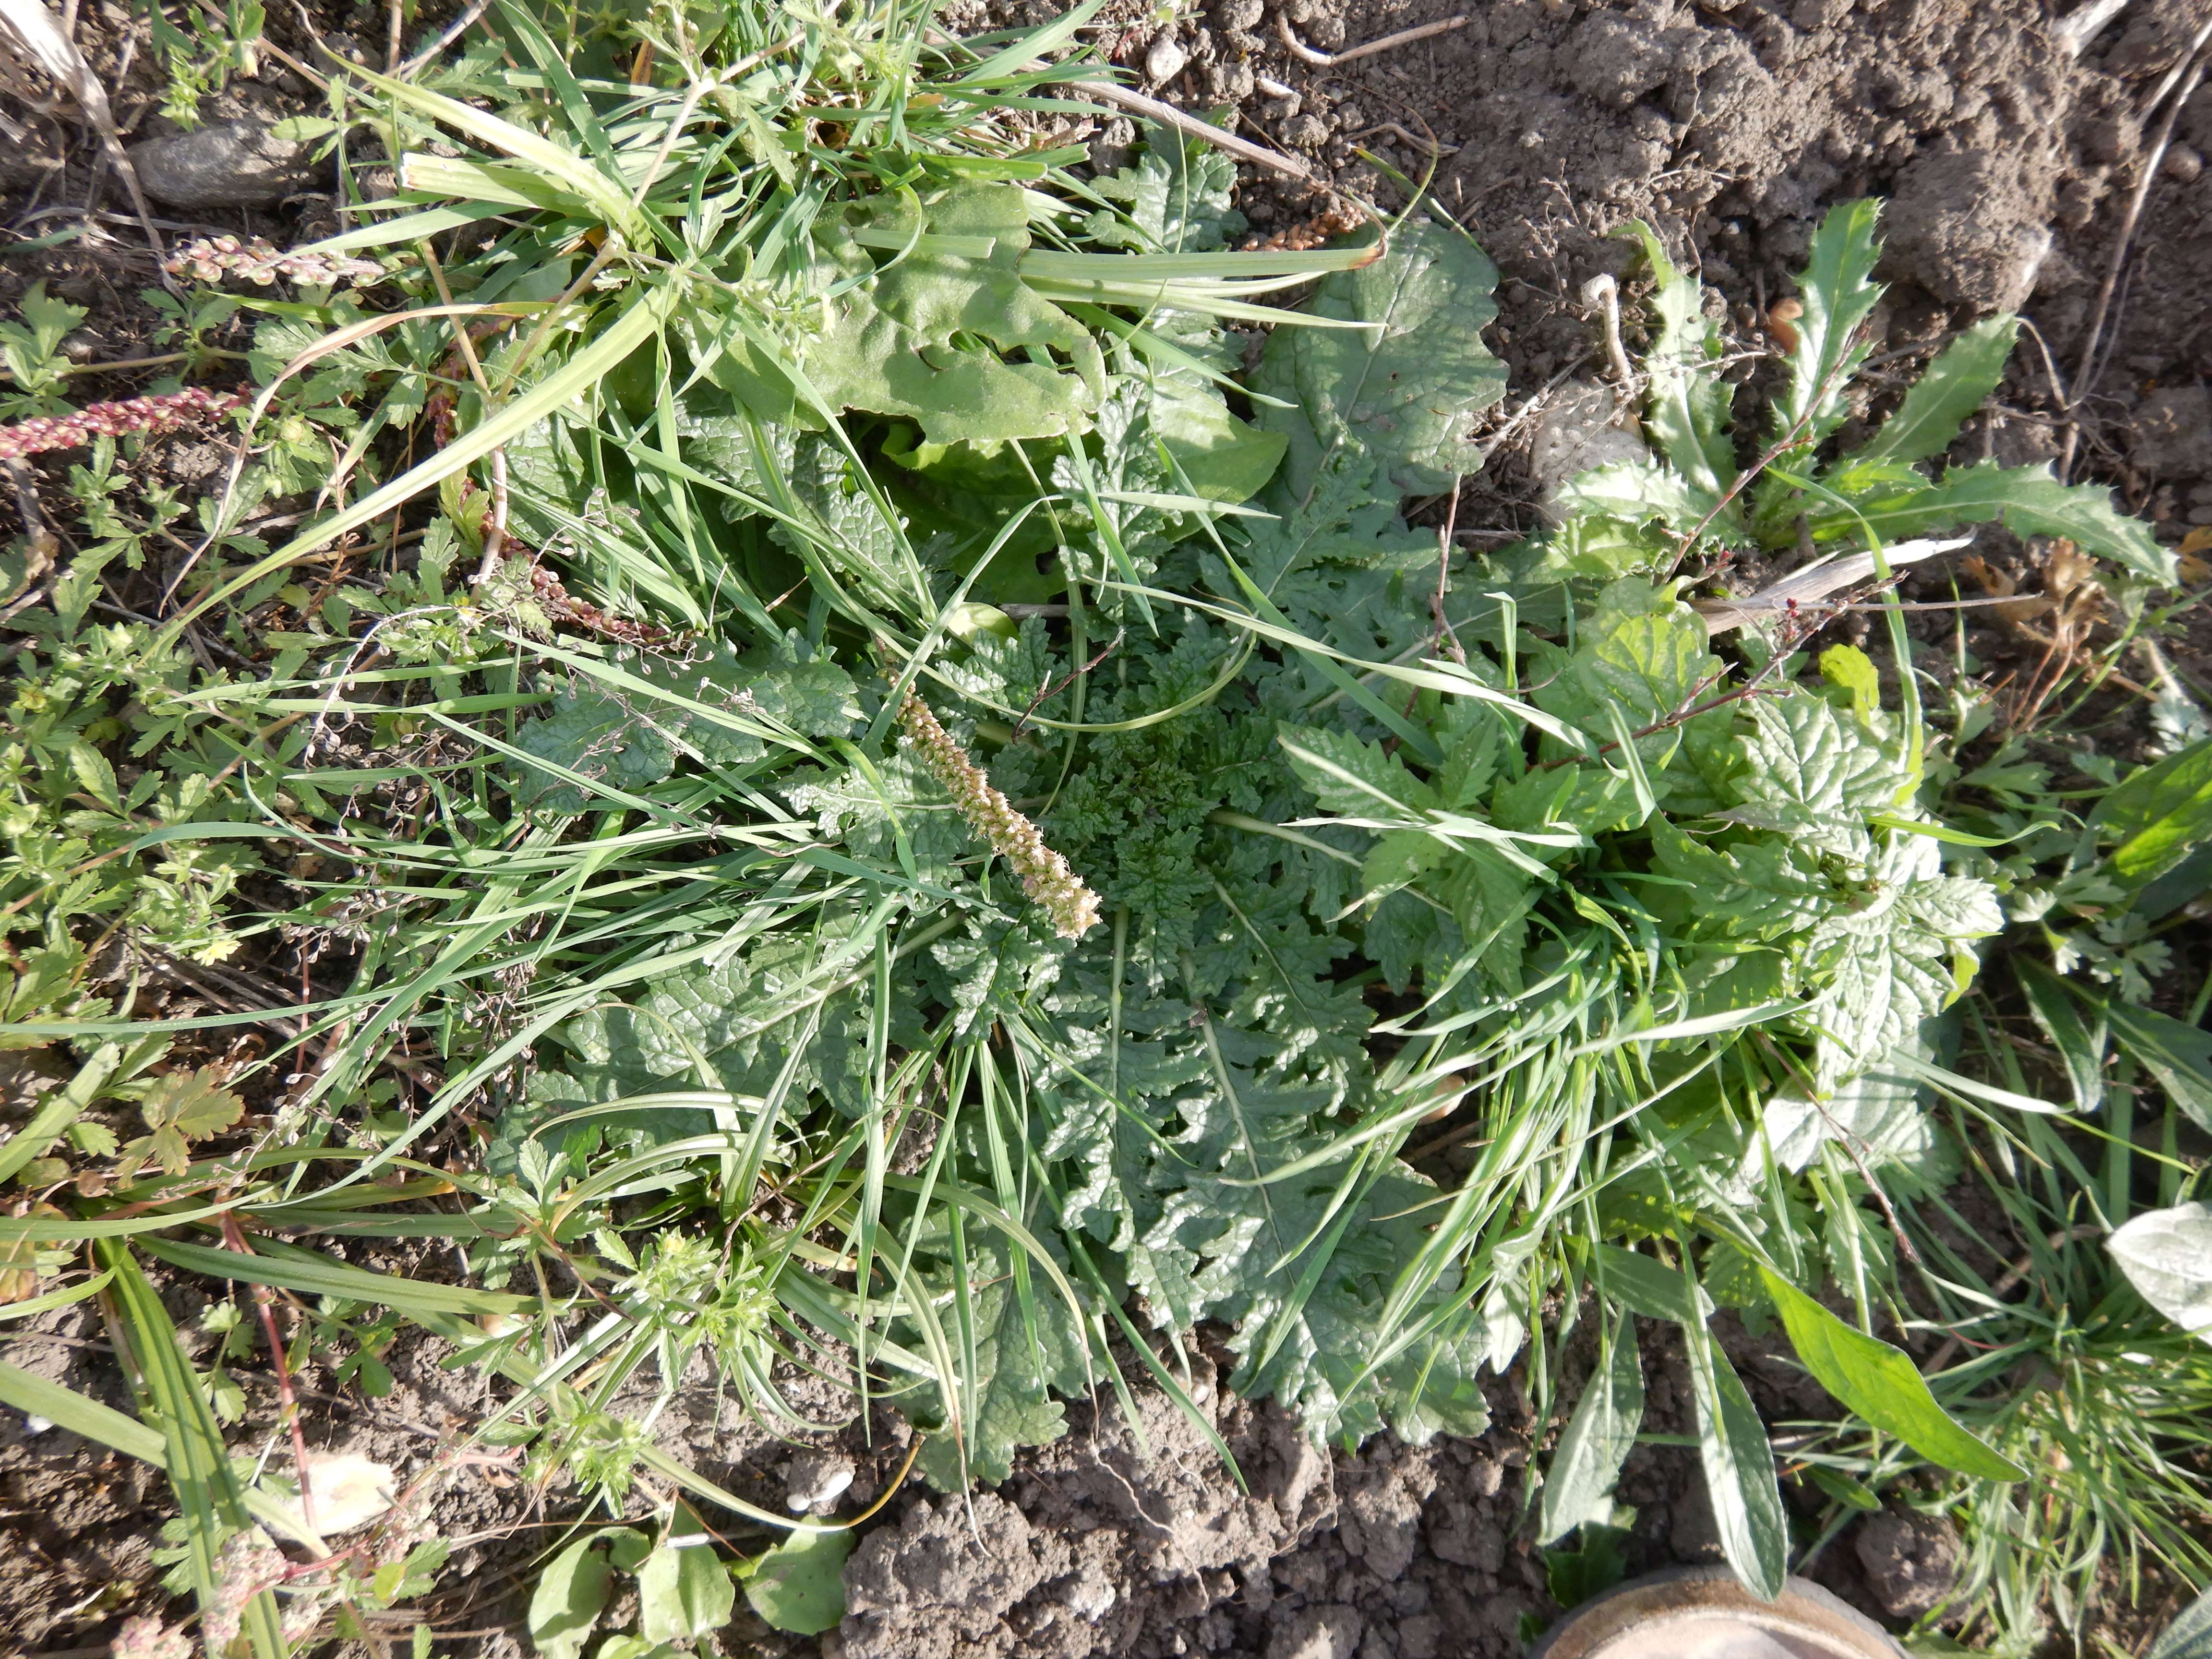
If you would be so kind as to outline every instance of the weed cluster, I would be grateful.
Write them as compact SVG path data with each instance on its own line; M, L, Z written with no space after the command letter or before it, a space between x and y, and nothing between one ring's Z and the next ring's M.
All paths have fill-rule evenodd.
M0 1400L166 1468L183 1509L176 1565L215 1654L234 1635L262 1659L427 1591L443 1558L410 1498L349 1549L317 1534L312 1500L228 1454L257 1321L280 1380L317 1355L373 1395L403 1325L505 1381L507 1402L445 1454L573 1475L600 1526L554 1553L529 1613L540 1652L574 1659L632 1574L640 1624L596 1651L637 1659L726 1623L736 1586L702 1536L707 1507L790 1535L734 1570L759 1613L793 1631L832 1623L850 1521L792 1526L672 1455L651 1425L702 1355L744 1410L795 1431L794 1367L903 1413L927 1480L957 1491L1062 1431L1064 1403L1140 1372L1192 1410L1189 1333L1220 1329L1242 1393L1275 1398L1322 1437L1480 1432L1485 1375L1519 1364L1547 1414L1575 1326L1595 1321L1597 1359L1530 1498L1540 1540L1601 1537L1644 1412L1638 1320L1677 1327L1724 1551L1762 1595L1859 1508L1894 1501L1959 1517L1972 1564L1944 1617L2021 1647L2051 1607L2079 1627L2108 1552L2204 1583L2197 1343L2212 1262L2185 1134L2212 1121L2212 1044L2154 1004L2212 851L2212 753L2165 672L2165 760L2124 774L2069 719L2174 602L2175 557L2099 489L1945 455L2004 368L2014 319L1968 329L1879 422L1863 418L1876 210L1844 204L1820 228L1763 427L1738 419L1705 296L1640 225L1654 321L1619 406L1648 454L1574 479L1553 529L1478 560L1407 514L1484 464L1474 433L1506 380L1480 340L1496 271L1458 228L1413 212L1313 250L1234 252L1233 167L1203 141L1157 132L1125 172L1092 173L1054 65L1098 2L1024 35L950 40L921 5L655 7L607 38L501 0L456 61L337 82L323 142L397 158L401 190L310 249L191 249L185 269L253 289L171 308L188 373L224 362L216 332L251 319L255 401L226 417L254 450L196 507L129 480L135 432L216 404L179 391L134 427L66 408L54 301L0 333L21 413L93 453L68 476L91 542L19 556L6 769L6 1025L41 1094L1 1154L0 1317L98 1296L123 1340L144 1422L0 1365ZM1950 532L1991 522L2067 552L2069 634L2028 713L1909 621L1896 578ZM1778 1444L1712 1328L1717 1308L1780 1330L1843 1413ZM147 1279L146 1264L247 1287L195 1370ZM440 1241L466 1261L465 1283L343 1262L311 1240ZM2018 1266L1969 1248L1965 1193L1999 1204ZM1804 551L1783 584L1728 594L1732 561ZM190 1017L134 1019L142 981L192 988ZM1851 608L1881 611L1880 650L1814 637ZM1984 978L1980 948L2012 928L2008 970Z

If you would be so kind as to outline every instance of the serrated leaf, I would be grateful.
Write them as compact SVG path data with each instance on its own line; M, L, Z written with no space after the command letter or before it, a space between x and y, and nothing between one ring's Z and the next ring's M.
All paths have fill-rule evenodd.
M1385 754L1378 744L1364 742L1342 732L1323 728L1285 727L1277 738L1297 775L1328 813L1349 817L1370 818L1395 816L1418 822L1420 813L1437 805L1434 789L1415 777L1395 754Z
M1590 515L1638 527L1657 520L1671 533L1686 536L1707 521L1718 496L1702 489L1672 467L1656 461L1631 460L1616 462L1577 475L1561 486L1557 498L1560 510L1576 515Z
M1855 535L1869 529L1886 542L1926 536L1958 526L1999 520L2016 534L2063 537L2151 580L2170 586L2178 580L2174 553L2157 542L2148 525L2115 510L2108 488L2097 484L2062 485L2045 465L2008 468L1993 460L1948 469L1940 483L1893 494L1874 494L1847 514L1814 504L1808 513L1817 535Z
M1475 416L1504 398L1504 367L1484 347L1479 334L1495 317L1496 267L1462 235L1420 222L1395 227L1383 257L1358 270L1330 275L1318 286L1310 307L1316 315L1373 324L1370 330L1281 328L1271 333L1255 387L1297 404L1298 410L1264 409L1259 424L1288 436L1287 483L1293 495L1304 498L1327 456L1347 444L1366 448L1395 491L1414 495L1449 489L1457 477L1480 470L1482 453L1470 436Z
M1632 1319L1620 1318L1606 1326L1597 1361L1547 1470L1542 1490L1538 1542L1547 1545L1583 1522L1609 1518L1611 1494L1643 1420L1645 1389Z
M943 1491L961 1492L970 1480L994 1486L1008 1479L1014 1454L1020 1447L1049 1444L1066 1431L1065 1413L1057 1395L1080 1394L1090 1378L1084 1359L1088 1342L1072 1310L1056 1291L1041 1285L1025 1300L1013 1274L1013 1245L997 1230L971 1222L967 1231L969 1300L957 1304L949 1294L955 1280L949 1269L930 1271L926 1279L942 1297L939 1316L956 1354L964 1355L957 1413L934 1379L925 1382L902 1407L929 1436L917 1462L929 1483ZM951 1432L957 1417L960 1437Z
M1749 708L1755 729L1748 746L1751 766L1742 780L1745 801L1733 816L1766 829L1832 833L1892 806L1905 778L1902 760L1859 720L1838 713L1825 698L1795 691L1783 697L1755 700Z
M204 1139L234 1126L244 1111L243 1097L221 1086L223 1073L216 1066L201 1066L189 1073L171 1072L156 1079L142 1103L140 1111L151 1129L171 1126L188 1139Z
M68 757L70 771L82 789L102 806L120 816L124 810L115 772L108 760L89 744L80 740L70 745Z
M1133 167L1091 180L1099 194L1124 205L1124 211L1141 235L1133 236L1117 216L1103 211L1091 216L1085 227L1090 238L1108 246L1194 253L1221 248L1246 228L1246 219L1233 208L1236 161L1219 148L1158 125L1146 126L1145 145Z
M1958 335L1907 392L1903 400L1868 442L1845 458L1843 466L1875 461L1912 463L1940 454L1957 438L1965 422L1997 386L2018 337L2020 321L2009 314L1986 318Z
M1800 1359L1828 1391L1869 1424L1899 1438L1933 1462L1976 1479L2005 1481L2024 1479L2026 1472L1962 1428L1938 1406L1911 1358L1899 1349L1852 1327L1771 1269L1761 1268L1762 1277Z
M854 1546L854 1535L851 1531L797 1531L762 1556L744 1579L745 1596L753 1611L774 1629L798 1635L817 1635L834 1628L842 1617L846 1601L842 1570Z
M1883 291L1869 279L1880 252L1875 240L1880 204L1863 198L1833 206L1813 237L1808 265L1799 283L1803 313L1795 325L1798 340L1790 355L1790 380L1775 404L1771 422L1776 441L1789 437L1793 455L1810 453L1840 424L1847 413L1844 390L1869 349L1859 331Z
M589 686L570 686L556 695L549 713L520 726L513 740L515 748L574 774L630 793L659 782L672 773L677 756L666 737L653 720L623 702ZM510 787L518 805L557 813L582 812L598 799L553 771L517 765Z
M1613 234L1631 237L1642 245L1656 284L1651 301L1660 325L1641 362L1650 382L1645 421L1648 430L1688 491L1707 510L1735 481L1737 472L1729 428L1733 387L1720 376L1717 362L1723 350L1717 325L1704 315L1702 286L1674 266L1655 232L1641 221L1632 221Z

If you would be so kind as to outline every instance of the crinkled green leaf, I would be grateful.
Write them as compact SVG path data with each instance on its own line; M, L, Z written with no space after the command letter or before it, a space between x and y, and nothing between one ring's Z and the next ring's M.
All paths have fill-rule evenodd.
M1417 221L1395 228L1385 255L1358 270L1331 275L1320 283L1310 307L1319 315L1375 324L1373 330L1281 328L1271 334L1255 388L1298 404L1297 410L1263 409L1259 422L1290 439L1287 483L1294 495L1304 496L1328 454L1347 443L1366 447L1395 491L1410 494L1441 492L1483 464L1471 434L1475 417L1504 396L1505 370L1482 344L1479 333L1495 318L1496 268L1471 242L1452 231Z

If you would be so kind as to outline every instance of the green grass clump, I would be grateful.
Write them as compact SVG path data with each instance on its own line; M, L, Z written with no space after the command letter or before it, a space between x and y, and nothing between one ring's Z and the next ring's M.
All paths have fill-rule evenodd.
M1990 1555L2067 1413L1996 1400L1982 1360L1923 1377L1905 1351L1949 1295L1925 1221L1970 1159L2077 1156L2002 1044L1960 1045L2012 1013L1978 982L1978 947L2008 925L2154 892L2208 838L2193 761L2132 778L2095 814L1999 791L1967 751L1990 711L1917 658L1889 579L1928 537L1988 520L2075 542L2139 623L2175 573L2146 527L2038 470L1936 465L2002 370L2010 319L1970 330L1871 430L1849 422L1877 250L1872 204L1838 207L1814 240L1801 329L1762 428L1738 430L1702 295L1641 227L1655 315L1627 413L1650 456L1571 481L1559 528L1475 562L1406 513L1483 465L1472 430L1505 386L1481 338L1497 273L1458 228L1413 213L1316 252L1238 252L1226 159L1170 134L1109 177L1043 140L1084 9L1024 37L941 40L923 7L886 0L827 15L754 5L653 12L610 40L504 3L459 60L415 78L357 73L334 94L325 141L397 157L400 190L309 253L381 261L383 283L249 299L264 455L209 504L163 617L104 633L84 619L102 567L80 555L19 666L16 750L67 763L76 789L20 775L10 927L40 929L5 1030L88 1061L0 1155L39 1194L4 1230L12 1290L33 1295L97 1229L108 1295L144 1344L175 1340L127 1297L140 1257L295 1297L306 1340L373 1389L402 1321L512 1385L479 1431L619 1523L652 1492L659 1536L617 1524L563 1547L532 1605L541 1651L579 1652L623 1571L638 1578L645 1644L704 1634L733 1607L688 1505L788 1528L663 1451L626 1402L642 1382L665 1403L702 1353L745 1410L795 1431L795 1365L904 1412L937 1486L997 1480L1127 1362L1188 1405L1188 1333L1213 1321L1238 1360L1232 1388L1281 1401L1321 1437L1480 1432L1484 1377L1522 1358L1547 1411L1564 1334L1595 1317L1601 1353L1535 1497L1543 1541L1613 1521L1613 1486L1643 1419L1635 1316L1681 1327L1703 1462L1730 1563L1766 1595L1813 1535L1785 1510L1766 1428L1708 1323L1718 1305L1778 1327L1853 1419L1817 1466L1853 1496L1938 1467L1981 1552L1967 1594L2018 1626L2080 1564L2128 1479L2182 1456L2185 1431L2146 1419L2075 1470L2066 1530ZM319 940L337 962L262 1060L217 1065L97 1000L108 937L167 963L215 965L275 936ZM3 1372L0 1397L165 1462L184 1498L191 1583L210 1619L261 1606L215 1565L269 1517L213 1438L222 1378L141 1366L165 1446ZM2102 1077L2113 1040L2185 1109L2205 1057L2126 1004L2104 1014L2057 978L2029 988L2076 1079ZM2189 1355L2112 1285L2110 1330L2011 1311L1992 1340L2102 1389L2114 1354ZM1856 553L1831 589L1688 600L1742 550ZM836 1530L804 1528L748 1577L756 1604L818 1621ZM379 1538L313 1592L354 1613L428 1581L420 1540ZM302 1239L435 1239L462 1252L465 1285L352 1267ZM289 542L255 541L243 515L314 456L331 467ZM1884 648L1804 647L1844 600L1884 609ZM2181 1476L2157 1488L2152 1548L2194 1578ZM121 1148L99 1103L137 1106L148 1133ZM289 889L240 889L274 852ZM2123 1175L2100 1224L2132 1214Z

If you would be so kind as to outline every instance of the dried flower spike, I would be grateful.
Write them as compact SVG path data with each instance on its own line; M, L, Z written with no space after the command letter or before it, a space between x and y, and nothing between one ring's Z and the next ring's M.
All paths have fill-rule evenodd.
M973 829L1011 864L1020 877L1025 894L1048 913L1059 936L1076 939L1099 921L1100 899L1073 872L1063 856L1047 845L1036 826L1012 806L955 741L917 695L909 690L900 708L900 720L908 739Z
M245 400L238 394L211 392L200 388L187 388L176 392L94 404L73 414L29 419L0 428L0 460L11 460L48 451L80 447L100 436L173 430L204 416L218 416L240 405Z
M172 1630L153 1615L138 1615L126 1620L110 1646L111 1659L191 1659L191 1643L181 1630Z
M380 282L387 273L377 261L309 252L282 252L262 238L254 238L241 245L237 239L228 235L178 244L165 267L173 274L187 275L207 283L219 283L228 274L265 288L281 276L304 285L330 287L345 280L364 287Z

